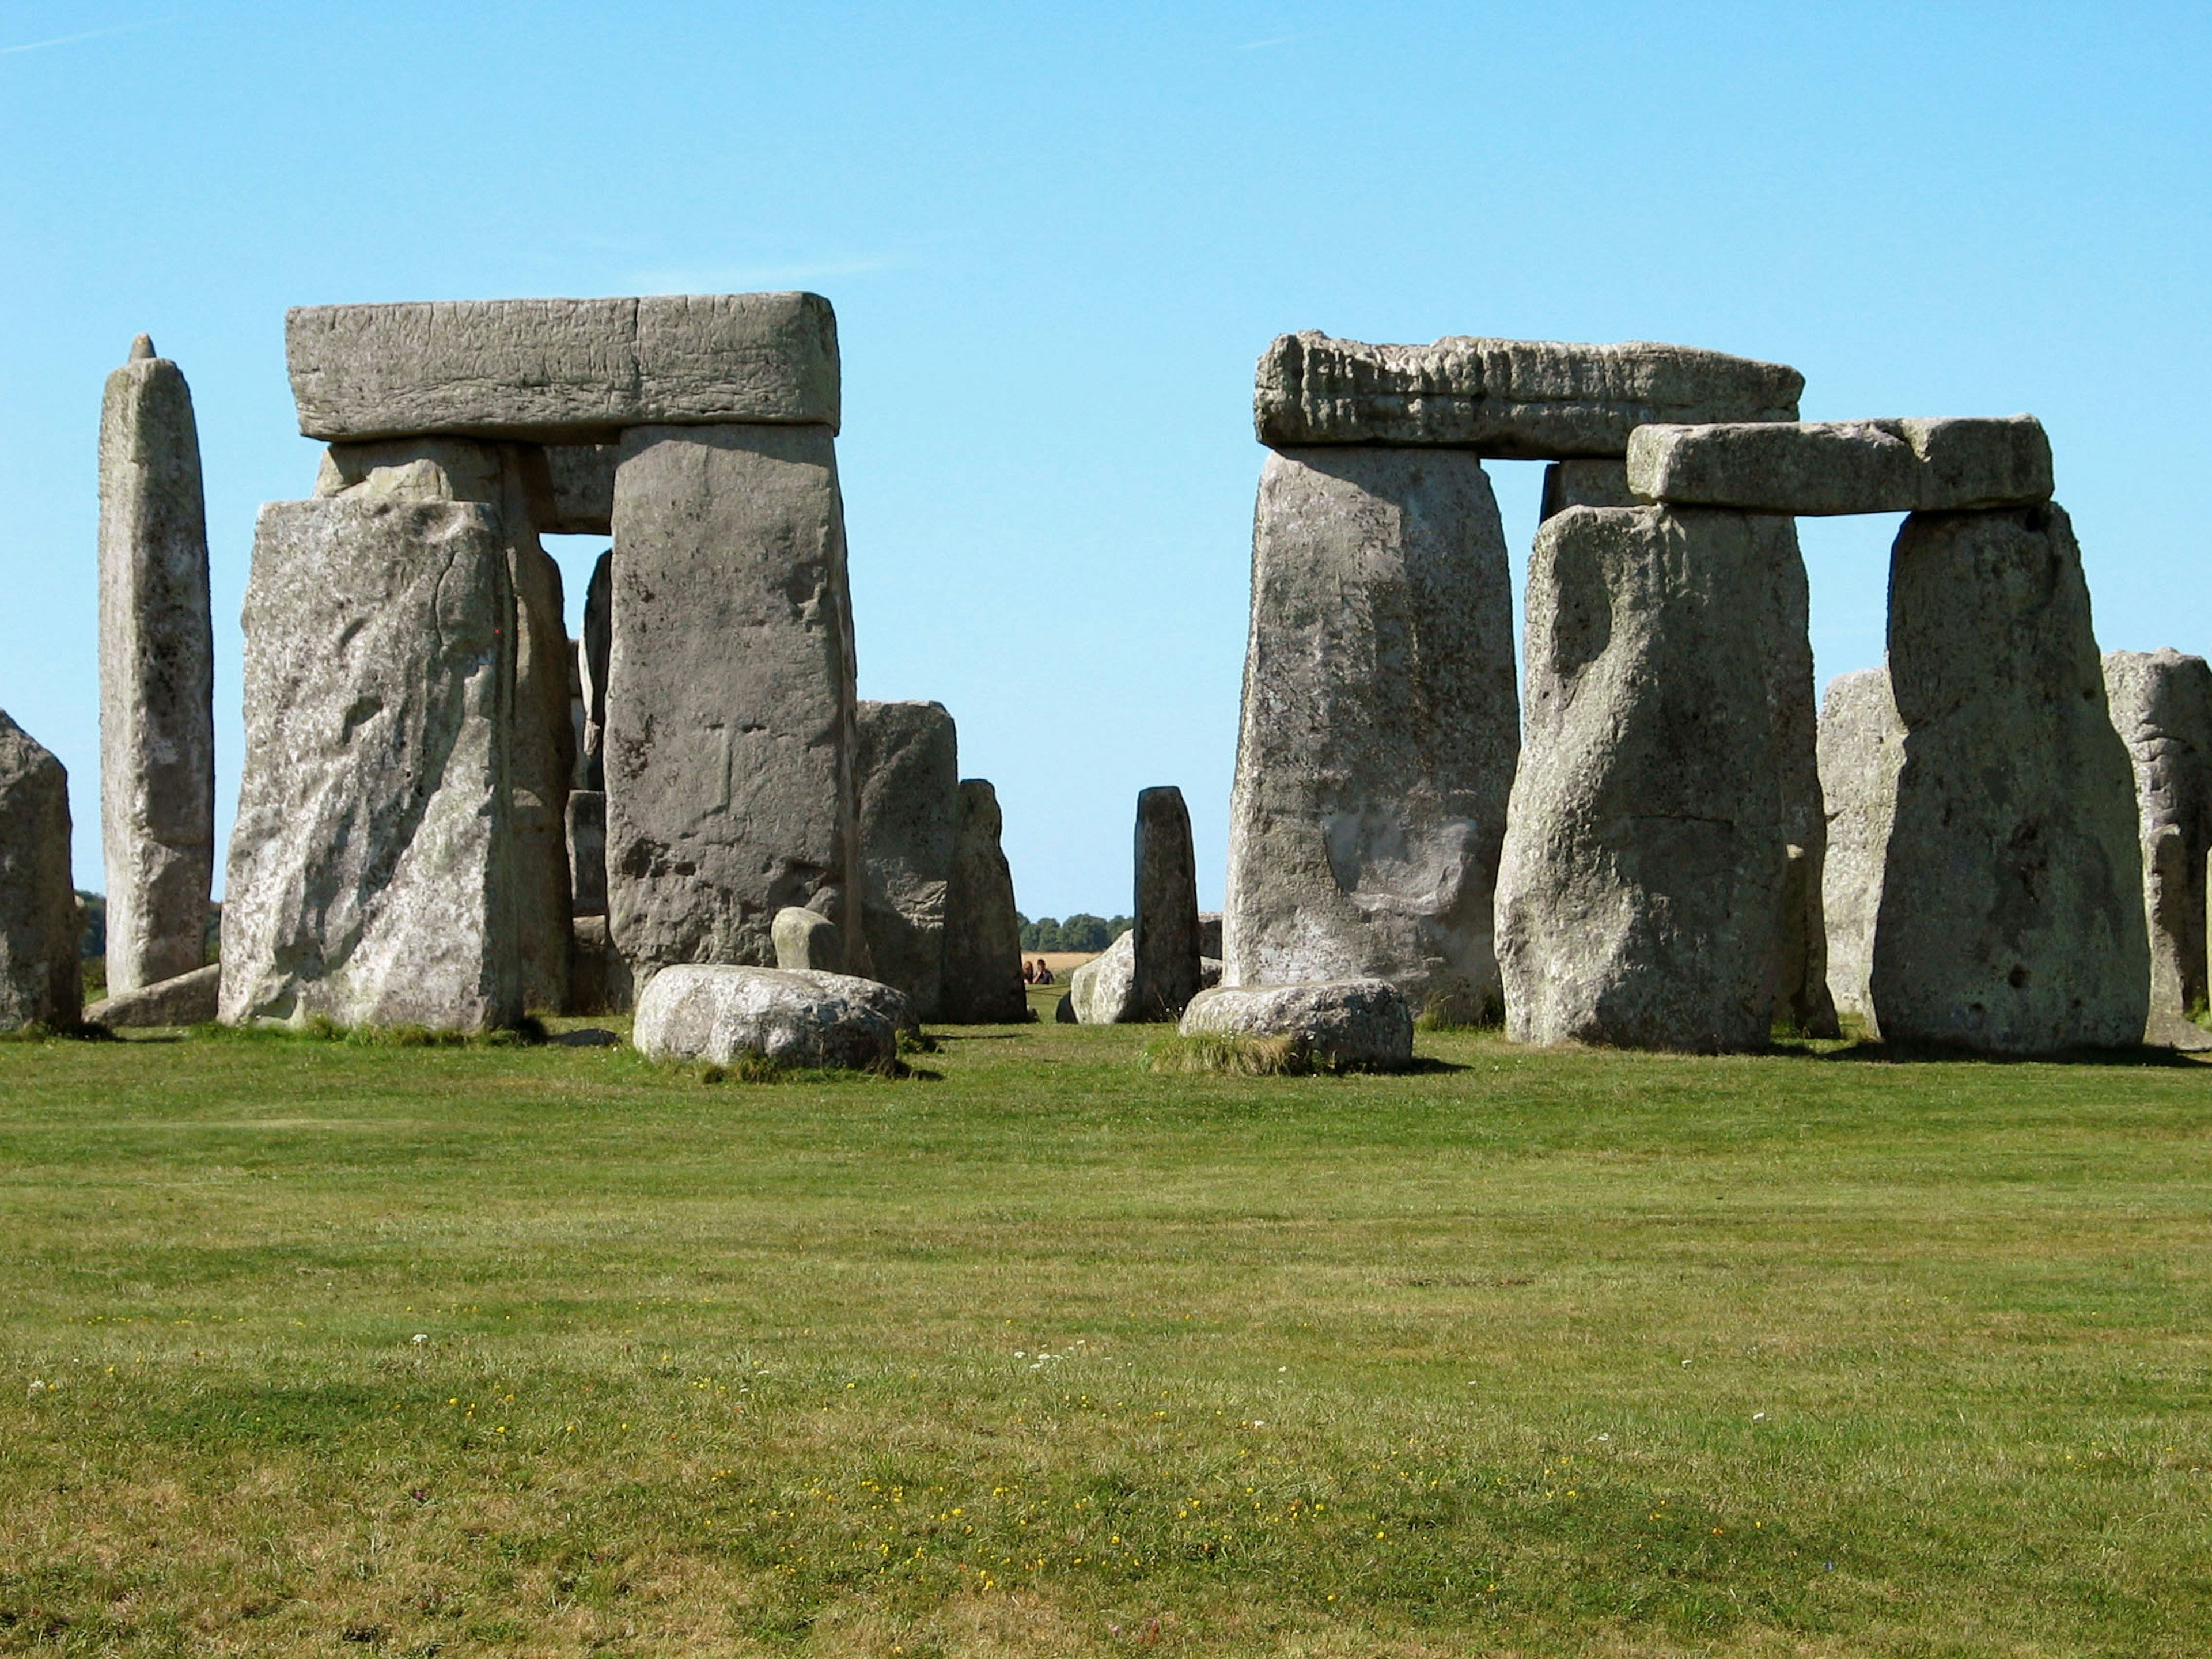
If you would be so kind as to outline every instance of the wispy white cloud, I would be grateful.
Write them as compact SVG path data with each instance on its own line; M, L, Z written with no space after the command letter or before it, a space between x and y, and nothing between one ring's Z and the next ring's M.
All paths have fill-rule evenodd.
M775 265L744 265L666 268L635 272L629 280L635 292L648 294L714 293L775 289L836 278L869 274L894 265L896 261L886 256L842 260L805 262Z
M1243 43L1231 49L1237 51L1251 51L1276 46L1316 37L1323 31L1310 30Z
M46 40L0 47L0 56L15 55L113 36L143 28L157 20L146 20Z

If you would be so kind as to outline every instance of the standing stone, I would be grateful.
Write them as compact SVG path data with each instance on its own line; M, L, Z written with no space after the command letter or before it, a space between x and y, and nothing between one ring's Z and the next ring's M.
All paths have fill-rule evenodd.
M953 1024L1021 1023L1030 1017L1023 977L1018 920L1010 867L1001 848L1002 817L992 784L981 779L961 781L957 796L953 860L946 889L942 1019Z
M1608 459L1556 461L1546 466L1540 502L1540 524L1571 507L1630 507L1642 505L1629 489L1625 460Z
M945 946L946 892L954 860L959 783L955 722L943 705L931 702L863 702L858 705L860 816L864 891L864 924L877 979L905 992L918 1019L939 1018Z
M583 776L585 787L605 790L603 750L607 714L608 672L611 649L612 549L609 549L596 559L586 592L580 656L585 711Z
M1759 1048L1770 1039L1788 861L1778 798L1774 727L1766 697L1771 550L1744 516L1727 512L1573 508L1543 525L1532 559L1527 600L1528 725L1498 886L1498 947L1509 1035L1517 1042L1705 1050Z
M2212 1037L2189 1017L2207 1005L2207 858L2212 852L2212 670L2203 659L2168 648L2150 653L2110 652L2102 658L2103 676L2113 725L2129 750L2135 773L2151 963L2151 1007L2146 1040L2194 1048L2212 1045Z
M795 906L778 911L770 928L777 969L842 974L844 970L844 955L841 933L836 925L818 913Z
M1177 1019L1200 988L1200 939L1194 855L1189 816L1179 787L1162 787L1142 789L1138 798L1134 841L1134 863L1133 1018L1145 1023Z
M524 1012L512 876L508 755L514 604L505 531L489 506L366 492L348 497L268 504L260 514L244 612L246 746L223 914L221 1016L226 1023L327 1018L343 1025L413 1024L462 1030L513 1024Z
M1898 775L1903 764L1905 729L1896 710L1886 666L1845 672L1829 681L1819 727L1818 764L1826 814L1826 848L1821 876L1829 986L1836 1008L1857 1016L1879 1036L1869 987L1887 852L1894 811Z
M1875 941L1870 991L1883 1037L2017 1054L2137 1044L2147 1027L2149 972L2134 781L2126 749L2111 723L2078 547L2063 509L2051 504L1983 513L1916 513L1905 521L1893 551L1888 659L1896 705L1906 732Z
M606 911L605 799L602 792L580 789L569 792L566 811L566 830L572 889L571 911L574 917L604 916Z
M678 963L769 963L774 915L788 905L815 908L840 924L854 968L868 967L860 929L854 665L842 512L831 434L825 426L641 427L627 433L617 476L606 737L609 909L613 937L644 984L658 969Z
M1457 1022L1491 1016L1498 1000L1491 902L1520 738L1508 558L1495 500L1480 462L1464 451L1311 447L1269 454L1262 471L1255 525L1251 615L1231 819L1224 946L1227 982L1242 986L1381 976L1396 985L1415 1007Z
M214 859L213 654L207 543L199 453L190 391L175 362L155 356L150 341L141 335L127 363L107 377L100 427L99 547L102 836L107 896L106 974L112 992L128 992L198 969L205 960L204 933Z
M82 1011L78 942L82 928L70 864L71 828L65 770L60 762L0 711L0 1032L36 1024L59 1029L76 1024Z
M1789 857L1775 1014L1797 1033L1822 1039L1840 1036L1840 1027L1828 985L1822 880L1826 848L1826 822L1818 765L1818 723L1809 631L1808 583L1793 520L1771 517L1749 519L1748 529L1767 579L1762 662L1777 771L1778 807Z
M1075 968L1070 976L1066 1001L1073 1024L1109 1024L1138 1022L1141 1018L1135 997L1135 937L1133 928L1115 937L1106 950Z

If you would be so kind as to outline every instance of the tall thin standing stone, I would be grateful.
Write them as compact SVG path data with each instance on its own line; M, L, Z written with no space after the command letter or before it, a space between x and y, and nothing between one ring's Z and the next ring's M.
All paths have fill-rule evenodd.
M985 780L963 780L958 788L952 867L946 890L942 1018L953 1024L1018 1023L1029 1016L1022 973L1018 922L1010 867L1001 848L1002 816L993 786Z
M1177 1019L1200 986L1200 932L1195 866L1189 816L1179 787L1161 787L1142 789L1138 797L1134 842L1133 1018L1142 1022Z
M861 702L858 706L860 811L866 933L877 979L905 993L917 1019L940 1018L945 943L947 895L957 832L959 782L955 722L947 709L934 702Z
M193 971L203 964L214 856L213 650L204 495L195 421L188 385L174 362L157 356L143 334L106 384L100 432L99 556L102 838L107 891L107 981L111 992L130 991Z
M2166 648L2149 653L2116 651L2103 654L2103 673L2113 725L2131 754L2136 785L2151 961L2151 1008L2146 1040L2192 1048L2212 1046L2212 1036L2195 1025L2189 1016L2207 1005L2207 857L2212 851L2212 670L2204 659Z
M1895 807L1897 777L1903 763L1905 731L1891 693L1888 670L1884 666L1844 672L1829 681L1819 728L1818 763L1827 825L1822 882L1827 980L1835 1007L1857 1017L1878 1036L1869 986L1887 844Z
M70 814L65 770L59 761L0 711L0 1032L36 1024L54 1027L73 1025L81 1017L80 921L71 880Z

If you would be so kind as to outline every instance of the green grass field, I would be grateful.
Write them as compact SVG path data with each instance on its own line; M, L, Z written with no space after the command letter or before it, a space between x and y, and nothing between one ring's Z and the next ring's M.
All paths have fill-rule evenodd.
M2212 1075L2203 1066L1899 1064L1808 1050L1729 1060L1520 1052L1490 1036L1424 1036L1430 1069L1407 1078L1227 1079L1148 1073L1143 1030L1042 1026L951 1034L923 1079L710 1084L618 1048L387 1048L274 1036L0 1046L0 1652L88 1654L1243 1654L2201 1655L2212 1632Z

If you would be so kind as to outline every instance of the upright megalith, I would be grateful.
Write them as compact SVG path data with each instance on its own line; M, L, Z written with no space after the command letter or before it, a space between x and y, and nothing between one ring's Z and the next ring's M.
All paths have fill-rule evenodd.
M99 455L99 563L102 840L107 896L106 974L111 992L127 993L201 968L214 860L213 653L207 541L199 453L191 394L182 373L140 335L126 363L108 376L103 401Z
M1895 807L1897 777L1904 762L1905 729L1893 699L1887 666L1840 673L1826 687L1818 732L1818 767L1826 819L1826 850L1821 875L1822 913L1826 936L1827 981L1835 1008L1861 1018L1879 1035L1869 986L1889 836Z
M582 619L583 633L578 643L579 680L585 709L580 771L582 788L605 790L604 737L607 717L608 679L611 652L612 549L597 557L586 586Z
M1833 1038L1841 1033L1827 979L1822 877L1826 849L1826 823L1818 766L1818 719L1809 632L1809 587L1793 520L1753 516L1747 522L1767 586L1762 610L1762 666L1772 738L1778 812L1789 856L1780 960L1778 972L1776 1018L1800 1034Z
M727 424L637 427L626 433L615 486L611 645L605 750L609 911L613 937L643 981L672 963L769 963L774 915L789 905L814 908L842 926L848 964L865 972L867 958L860 930L854 663L842 517L831 433L826 425Z
M1492 939L1492 894L1519 741L1508 558L1495 499L1480 459L1463 450L1351 447L1291 448L1267 457L1255 520L1251 613L1231 819L1224 941L1226 981L1243 986L1377 976L1391 981L1413 1004L1449 1018L1474 1019L1495 1006L1498 984Z
M0 710L0 1032L40 1024L55 1029L76 1024L82 1008L78 946L82 926L73 888L70 854L71 826L65 770L59 761Z
M246 752L223 913L221 1016L227 1023L328 1018L343 1025L412 1024L465 1030L512 1024L524 1012L511 836L512 594L507 531L490 506L373 491L263 507L244 609Z
M981 779L962 781L957 795L953 860L947 884L941 1018L954 1024L1019 1023L1030 1018L1022 970L1018 920L1010 867L1001 847L1002 816L992 784Z
M878 980L905 992L918 1019L939 1018L946 951L947 898L957 834L959 781L956 726L951 714L937 702L861 702L858 706L858 778L865 931Z
M1774 729L1766 692L1771 544L1745 516L1727 512L1574 508L1547 520L1537 536L1527 598L1527 733L1514 787L1496 900L1508 1032L1516 1041L1701 1050L1756 1048L1768 1041L1773 1013L1789 859L1779 806Z
M2147 1040L2197 1048L2212 1045L2212 1037L2189 1018L2207 1005L2207 859L2212 853L2212 670L2204 659L2166 648L2150 653L2109 652L2101 662L2112 722L2129 750L2135 775L2150 959L2150 1007Z
M1935 1042L1998 1054L2033 1054L2138 1043L2147 1026L2149 977L2135 786L2127 749L2112 726L2078 548L2066 513L2054 503L1996 511L1913 514L1899 532L1892 557L1889 674L1905 735L1874 944L1870 994L1884 1040Z
M1134 835L1134 872L1132 939L1133 963L1130 1019L1139 1022L1176 1020L1200 988L1200 939L1194 854L1188 811L1178 787L1156 786L1139 792Z

